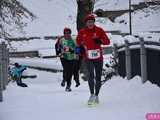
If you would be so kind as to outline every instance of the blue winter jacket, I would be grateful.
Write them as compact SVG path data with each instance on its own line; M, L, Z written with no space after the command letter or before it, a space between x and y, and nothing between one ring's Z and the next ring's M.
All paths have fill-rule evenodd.
M23 71L27 69L27 66L23 65L22 64L19 68L15 67L14 67L9 70L9 74L12 76L17 77L21 77L23 72Z

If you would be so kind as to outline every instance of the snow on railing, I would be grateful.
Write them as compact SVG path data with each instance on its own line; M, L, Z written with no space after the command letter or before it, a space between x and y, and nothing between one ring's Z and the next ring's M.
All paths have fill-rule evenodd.
M125 40L125 44L119 46L116 44L113 45L113 53L114 57L119 59L119 58L118 54L123 51L124 51L125 55L125 63L123 67L125 67L125 72L126 72L125 74L127 78L127 79L131 79L132 75L132 69L133 65L131 58L132 60L131 50L133 49L137 49L138 47L140 51L139 56L140 54L140 72L142 80L143 83L147 81L148 79L148 74L150 74L146 72L148 71L147 68L148 64L147 63L147 58L149 58L148 54L147 53L147 48L151 49L152 50L160 51L160 42L150 41L144 41L144 38L142 37L138 39L140 40L135 42L129 43L129 41L127 40ZM119 64L121 64L120 62Z

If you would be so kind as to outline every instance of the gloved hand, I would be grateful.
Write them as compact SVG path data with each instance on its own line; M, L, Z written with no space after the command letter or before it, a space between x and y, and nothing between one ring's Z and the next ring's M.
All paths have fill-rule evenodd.
M67 46L64 47L64 52L69 52L69 47Z
M99 38L95 38L93 39L95 43L99 45L103 43L102 42Z
M62 46L60 43L56 43L55 45L56 55L60 54L62 51L61 51L63 47Z
M62 49L63 48L61 44L59 44L59 49Z
M80 54L85 52L85 47L84 49L83 45L80 45L80 47L76 47L75 50L75 52L76 54Z
M80 47L76 47L75 49L75 53L78 54L82 53L81 52L81 48Z
M84 53L85 51L85 49L83 45L80 45L80 53Z
M74 50L70 48L69 47L69 52L72 53L74 53Z

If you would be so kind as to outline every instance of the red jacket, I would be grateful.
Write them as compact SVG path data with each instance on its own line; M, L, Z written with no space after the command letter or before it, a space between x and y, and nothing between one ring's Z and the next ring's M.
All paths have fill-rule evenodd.
M87 59L91 60L89 59L93 60L91 59L96 60L103 60L103 58L102 49L100 44L96 44L94 40L94 39L98 38L97 39L101 40L101 41L103 45L107 45L110 44L110 41L105 32L102 28L96 26L95 25L93 29L83 28L80 30L76 39L77 45L78 47L82 45L85 49L84 57L87 61Z

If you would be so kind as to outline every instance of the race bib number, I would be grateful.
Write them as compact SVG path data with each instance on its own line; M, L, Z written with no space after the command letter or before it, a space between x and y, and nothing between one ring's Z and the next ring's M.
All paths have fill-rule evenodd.
M100 58L100 49L96 49L94 50L88 50L88 58L91 59L95 59Z

